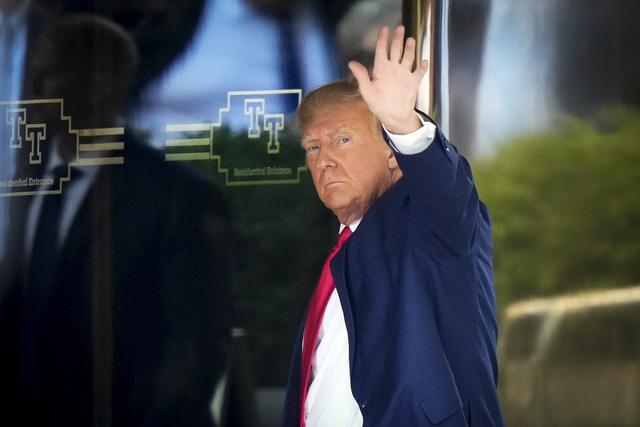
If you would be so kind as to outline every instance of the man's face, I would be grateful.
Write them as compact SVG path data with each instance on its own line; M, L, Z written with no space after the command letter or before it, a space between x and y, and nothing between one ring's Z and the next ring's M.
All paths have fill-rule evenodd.
M302 135L302 145L306 152L307 163L320 199L337 216L341 223L348 224L362 217L375 200L395 182L401 175L392 152L382 138L381 132L372 122L372 116L364 102L355 102L347 104L340 104L323 114L318 114L318 118L304 127Z

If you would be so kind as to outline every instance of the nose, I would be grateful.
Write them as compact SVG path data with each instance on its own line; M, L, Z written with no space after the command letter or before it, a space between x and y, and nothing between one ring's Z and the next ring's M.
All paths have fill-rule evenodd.
M319 150L318 155L316 161L317 166L321 169L324 170L330 167L336 167L336 163L330 150L324 149Z

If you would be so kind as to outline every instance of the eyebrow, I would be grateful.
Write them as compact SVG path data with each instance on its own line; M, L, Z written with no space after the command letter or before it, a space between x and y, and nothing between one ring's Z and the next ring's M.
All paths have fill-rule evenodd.
M355 129L347 123L340 123L329 133L328 133L330 137L334 137L335 135L345 131L352 131ZM312 143L318 140L318 138L310 137L304 138L306 137L302 137L300 143L301 147L303 145Z

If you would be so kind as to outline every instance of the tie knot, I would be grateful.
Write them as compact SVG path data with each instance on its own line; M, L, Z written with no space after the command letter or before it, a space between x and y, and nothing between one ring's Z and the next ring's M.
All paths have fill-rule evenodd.
M328 258L331 259L340 251L352 233L349 227L345 226L341 233L339 234L337 242L332 249L330 253Z
M352 232L349 226L345 226L343 230L340 232L336 246L340 248L342 247L349 238L351 236Z

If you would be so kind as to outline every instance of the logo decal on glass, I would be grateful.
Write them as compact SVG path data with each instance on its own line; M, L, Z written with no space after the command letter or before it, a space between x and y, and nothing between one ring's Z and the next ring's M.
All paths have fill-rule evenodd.
M227 93L227 105L218 111L217 120L211 123L181 124L166 125L165 157L166 161L188 161L207 160L216 162L218 172L224 174L226 185L234 186L299 183L301 172L306 171L304 152L300 149L297 137L286 131L288 117L286 112L294 112L301 100L302 93L298 88L289 90L235 91Z
M5 164L0 173L0 197L21 196L40 194L61 194L65 183L71 179L71 167L96 166L122 164L124 160L122 153L124 146L123 138L124 128L73 129L71 116L64 116L64 102L61 98L40 100L0 101L0 143L3 147L0 152L9 154L10 165ZM55 148L64 145L73 156L67 163L66 176L52 177L47 170L49 156Z

